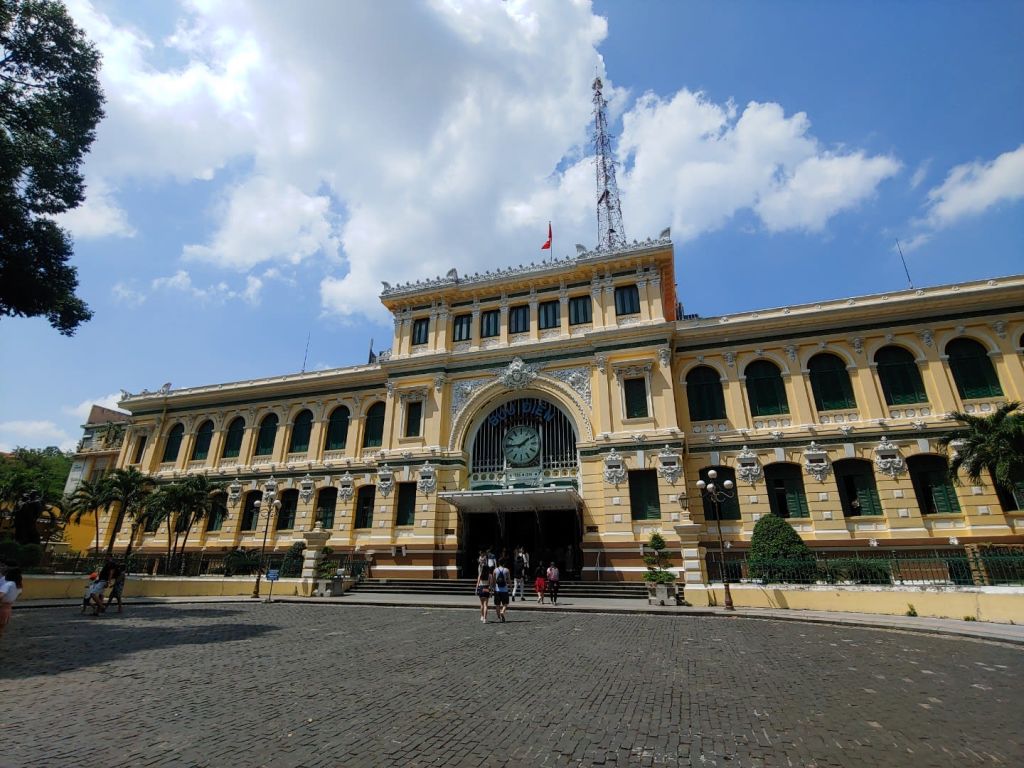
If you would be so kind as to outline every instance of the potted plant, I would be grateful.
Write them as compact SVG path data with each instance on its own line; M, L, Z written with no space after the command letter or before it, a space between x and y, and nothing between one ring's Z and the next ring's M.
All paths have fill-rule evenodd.
M652 533L646 546L643 559L648 571L643 577L648 586L649 603L658 605L679 604L680 598L676 582L676 576L666 567L670 565L670 558L664 538L658 533Z

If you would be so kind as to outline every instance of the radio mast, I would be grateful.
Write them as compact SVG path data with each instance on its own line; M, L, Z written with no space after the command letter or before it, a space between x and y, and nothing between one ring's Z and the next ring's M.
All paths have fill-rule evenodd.
M607 120L607 103L602 94L602 81L598 76L593 83L594 97L596 185L597 200L598 250L623 248L627 245L622 220L622 216L615 172L615 164L612 155Z

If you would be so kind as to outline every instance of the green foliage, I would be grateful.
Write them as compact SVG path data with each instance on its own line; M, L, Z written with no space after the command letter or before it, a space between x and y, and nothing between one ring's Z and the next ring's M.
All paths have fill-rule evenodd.
M303 551L305 548L305 542L297 541L292 544L286 553L280 569L280 575L282 578L293 577L297 577L301 575L303 559Z
M43 545L37 543L21 544L11 539L0 540L0 562L10 567L34 568L42 562L44 551Z
M259 567L260 561L260 554L258 550L254 550L248 551L239 549L229 552L224 559L224 576L245 575L249 575L254 574Z
M964 621L971 622L977 621L977 620L976 616L970 615L965 615L963 618Z
M70 236L50 217L77 207L84 199L84 184L80 166L95 137L95 126L103 116L103 96L98 79L100 55L73 22L62 3L51 0L22 0L0 3L0 316L46 317L61 334L70 335L93 314L75 292L78 286L77 270L68 263L73 251Z
M960 483L958 474L961 468L973 484L980 485L985 482L983 474L987 469L998 483L1008 488L1024 481L1024 412L1020 412L1020 402L1010 402L1002 405L990 416L982 417L960 412L953 413L951 417L965 427L944 437L940 442L945 448L956 442L955 451L949 466L950 476L954 483Z
M755 525L752 537L748 563L751 578L767 581L786 581L809 582L814 581L816 568L813 553L788 522L775 515L770 514L761 518Z
M118 505L118 512L111 529L106 552L106 557L111 557L115 541L125 519L130 521L133 534L144 523L148 512L146 502L153 489L155 482L153 478L138 471L133 467L125 469L118 469L109 474L104 480L109 495L110 503ZM130 555L131 542L135 540L132 535L125 557Z
M71 457L53 446L43 449L17 448L10 456L0 457L0 505L13 513L14 537L19 543L40 543L38 526L40 519L55 518L63 511L63 491L71 466Z
M857 584L892 584L892 560L881 558L830 558L819 563L819 575L826 581L830 583L843 582L851 582Z
M645 582L665 584L674 582L677 578L667 568L671 563L665 540L659 533L652 533L646 546L643 559L648 571L643 577Z

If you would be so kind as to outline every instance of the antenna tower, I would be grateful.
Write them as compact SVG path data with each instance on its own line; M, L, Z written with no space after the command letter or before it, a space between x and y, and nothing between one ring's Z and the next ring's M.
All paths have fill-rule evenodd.
M603 96L601 79L597 76L593 83L594 96L596 184L597 198L598 250L623 248L627 245L622 220L622 216L615 172L615 165L611 150L610 136L607 121L607 103Z

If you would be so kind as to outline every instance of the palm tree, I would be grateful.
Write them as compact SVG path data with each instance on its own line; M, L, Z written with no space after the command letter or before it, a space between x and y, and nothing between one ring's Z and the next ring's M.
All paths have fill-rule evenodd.
M962 469L973 484L983 483L982 472L988 471L997 485L1009 489L1014 489L1024 482L1024 413L1019 411L1020 402L1010 402L1002 405L990 416L982 417L956 411L950 416L965 427L942 438L940 445L953 447L955 451L949 466L950 478L958 483L958 472Z
M173 521L180 505L181 489L179 483L171 483L159 487L148 495L144 502L140 518L140 522L147 531L155 531L162 523L167 522L167 568L169 568L172 548Z
M111 558L116 538L126 517L132 521L132 536L129 542L126 560L139 526L144 520L146 498L152 491L154 479L132 467L113 471L106 479L108 486L111 505L118 503L118 510L111 532L105 556Z
M215 496L224 490L227 484L217 481L211 481L207 475L193 475L186 479L183 484L187 489L186 497L188 502L186 510L184 532L185 536L182 541L179 556L182 562L190 533L194 524L209 518L212 513Z
M100 510L108 511L111 503L107 486L104 478L94 481L84 481L80 483L74 492L67 500L64 518L65 523L70 521L78 525L85 515L94 514L96 541L96 554L100 552Z

